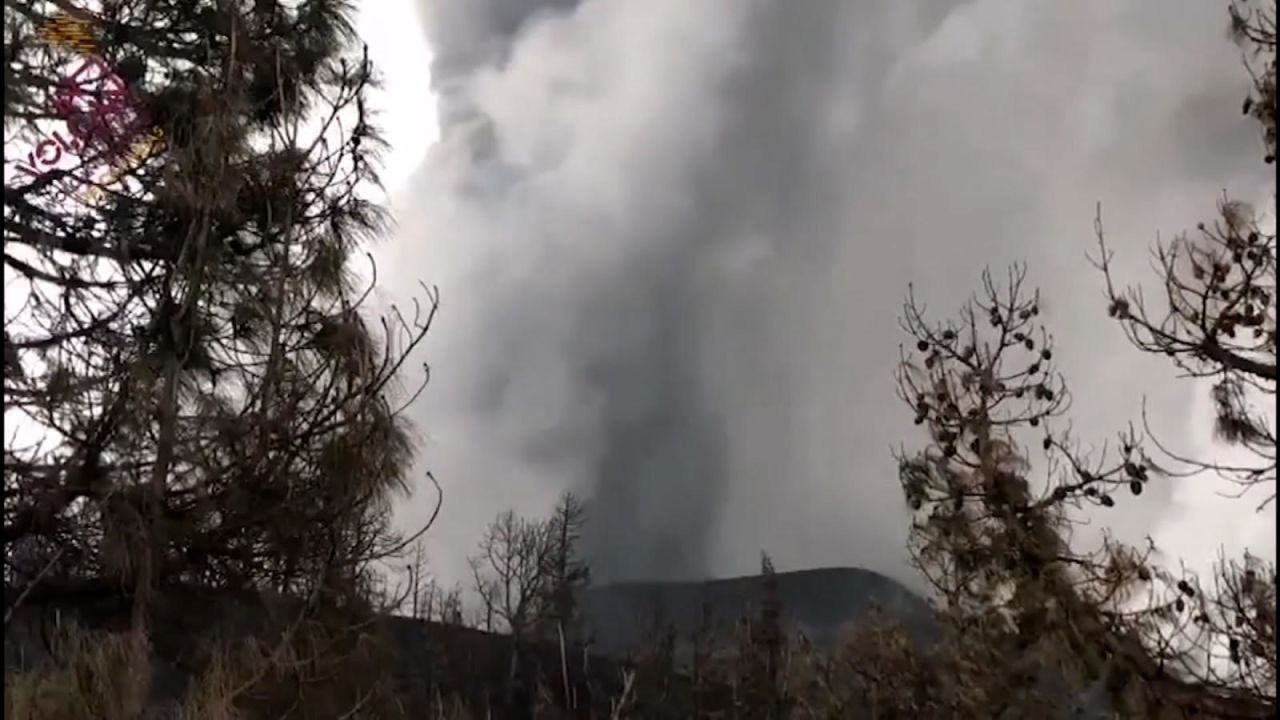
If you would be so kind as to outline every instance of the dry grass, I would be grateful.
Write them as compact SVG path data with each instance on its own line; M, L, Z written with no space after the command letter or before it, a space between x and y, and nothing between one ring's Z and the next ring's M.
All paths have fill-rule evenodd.
M86 633L73 624L66 624L54 639L55 655L63 660L58 666L43 670L23 672L6 671L4 681L4 705L6 717L24 720L124 720L138 717L144 708L150 684L149 662L145 642L134 634Z
M159 713L148 703L150 658L145 646L130 634L88 633L69 623L56 641L57 666L5 675L5 716L25 720L119 720L154 717L182 720L232 720L261 717L314 717L382 720L405 715L378 674L379 653L358 640L348 645L333 633L306 628L279 644L254 641L218 645L207 657L182 698ZM777 673L760 674L760 651L747 628L736 652L705 665L696 680L685 669L648 655L622 672L626 680L610 690L602 716L669 718L686 717L795 718L864 717L868 707L879 717L983 717L920 702L919 693L936 678L932 673L934 656L916 656L899 627L873 622L833 657L817 651L805 641L787 640L779 651ZM436 690L426 720L477 720L495 715L481 699ZM535 701L538 716L554 719L577 715L556 705L549 687L540 687ZM773 714L757 712L764 704L777 708Z
M364 635L352 636L305 623L271 644L248 638L237 643L211 643L183 696L176 698L152 698L152 657L146 639L130 633L89 632L72 623L65 623L52 641L54 662L42 667L20 671L5 668L5 717L26 720L133 720L155 716L182 720L232 720L255 717L332 717L347 720L396 718L402 715L384 680L385 659L377 645Z

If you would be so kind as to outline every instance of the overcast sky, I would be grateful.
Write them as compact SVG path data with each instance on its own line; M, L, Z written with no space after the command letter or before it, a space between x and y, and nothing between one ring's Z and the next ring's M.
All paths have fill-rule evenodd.
M419 280L441 287L444 309L423 357L433 365L433 385L413 412L423 439L421 463L444 484L447 505L429 543L439 572L458 579L485 521L504 507L542 513L563 489L576 489L593 502L589 548L600 579L702 577L755 571L762 549L782 568L858 564L910 581L903 549L908 521L889 451L922 442L893 393L900 304L909 281L941 318L977 287L982 266L1028 261L1075 400L1072 414L1078 434L1100 444L1137 416L1146 393L1163 439L1174 446L1210 452L1207 389L1173 379L1172 367L1129 350L1118 328L1107 323L1098 279L1085 259L1098 200L1125 277L1147 280L1146 246L1211 216L1221 190L1270 205L1273 190L1254 126L1238 112L1247 85L1238 50L1227 41L1225 3L1163 0L696 0L365 0L359 26L388 82L377 102L392 150L386 170L399 228L378 250L385 300L405 299ZM1131 541L1150 533L1170 551L1203 568L1219 549L1250 546L1274 559L1275 512L1214 498L1224 486L1204 478L1157 488L1099 517ZM432 498L425 490L400 510L405 525L425 516Z

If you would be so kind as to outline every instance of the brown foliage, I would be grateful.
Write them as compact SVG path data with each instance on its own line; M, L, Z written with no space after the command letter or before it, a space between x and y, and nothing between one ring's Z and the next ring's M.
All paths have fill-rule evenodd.
M1224 199L1219 223L1199 226L1199 240L1182 237L1154 251L1166 302L1159 309L1145 302L1140 290L1117 290L1099 220L1099 267L1106 281L1110 312L1139 351L1163 354L1190 377L1213 378L1219 438L1251 452L1258 462L1238 467L1186 458L1155 442L1164 459L1157 465L1133 430L1121 435L1118 455L1088 458L1061 422L1070 398L1063 378L1054 371L1052 337L1039 321L1039 294L1025 290L1025 269L1015 267L1002 287L984 274L982 293L962 309L958 322L929 323L912 295L906 305L904 327L913 337L916 352L904 355L899 375L900 395L930 433L931 444L919 453L901 456L901 484L916 517L911 536L916 560L944 601L947 621L958 638L983 627L975 647L992 649L976 667L955 666L968 689L988 694L980 706L992 710L1029 675L1017 667L1043 651L1075 693L1102 687L1109 705L1128 716L1254 718L1275 716L1275 569L1251 556L1221 564L1211 587L1153 564L1150 552L1107 541L1099 551L1085 551L1072 540L1071 527L1086 506L1105 512L1118 492L1140 495L1148 483L1204 471L1224 476L1247 490L1275 483L1276 444L1272 421L1251 402L1275 395L1275 236L1262 230L1251 207ZM1259 47L1268 69L1257 80L1256 95L1273 98L1267 106L1249 105L1263 123L1268 163L1274 156L1274 13L1248 14L1233 12L1239 34ZM1033 448L1044 453L1043 465L1033 462ZM1186 469L1163 469L1174 462Z

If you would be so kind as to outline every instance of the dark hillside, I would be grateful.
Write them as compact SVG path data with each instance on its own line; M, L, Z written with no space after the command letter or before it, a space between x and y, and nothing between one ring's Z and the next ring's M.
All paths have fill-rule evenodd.
M632 582L606 585L586 591L583 608L595 632L595 647L605 655L618 655L636 647L651 631L656 617L661 617L663 625L673 624L679 636L687 635L700 627L705 607L709 611L714 625L724 629L761 602L764 590L760 575L702 582ZM866 616L875 606L903 621L919 640L927 638L933 626L929 604L896 581L874 572L855 568L826 568L776 573L777 593L786 621L820 647L829 649L836 641L842 628Z

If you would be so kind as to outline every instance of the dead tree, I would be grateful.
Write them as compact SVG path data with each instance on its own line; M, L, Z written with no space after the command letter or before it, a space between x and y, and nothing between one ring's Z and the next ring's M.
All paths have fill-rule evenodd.
M923 452L900 456L902 486L916 518L911 535L915 560L944 601L948 618L962 625L980 621L996 632L991 637L1029 660L1043 652L1060 659L1069 690L1075 693L1101 681L1114 708L1148 717L1175 710L1225 718L1269 717L1274 711L1274 679L1267 688L1265 660L1244 661L1229 675L1198 667L1196 651L1174 641L1190 618L1189 600L1198 594L1191 579L1174 576L1151 563L1149 553L1108 541L1100 551L1086 552L1071 541L1071 526L1082 507L1109 508L1121 492L1137 495L1160 472L1132 435L1122 436L1118 458L1085 458L1061 421L1070 400L1064 381L1055 371L1052 338L1039 321L1039 296L1025 290L1025 269L1015 267L1002 287L984 273L984 291L962 309L959 322L929 323L912 294L906 305L904 327L913 337L914 351L904 353L899 375L900 393L932 440ZM1263 628L1272 623L1260 607L1246 603ZM1043 454L1043 464L1031 463L1032 447ZM1268 581L1254 571L1256 593ZM1184 597L1161 597L1163 586ZM1010 693L1022 686L1002 677Z

